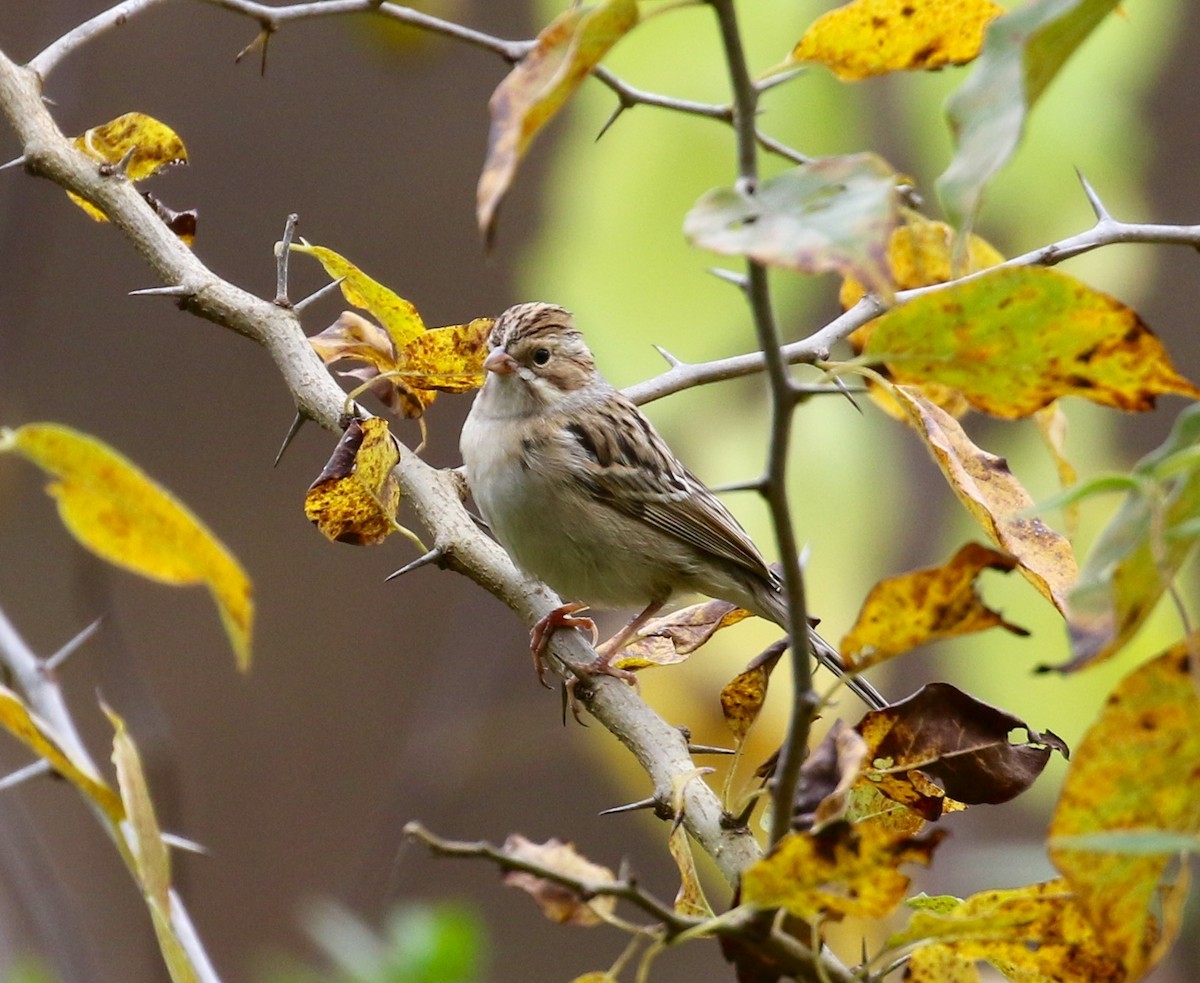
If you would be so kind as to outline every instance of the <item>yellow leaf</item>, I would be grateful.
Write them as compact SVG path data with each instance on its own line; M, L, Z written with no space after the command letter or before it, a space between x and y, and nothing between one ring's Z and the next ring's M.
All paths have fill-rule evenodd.
M347 302L372 314L387 331L397 351L403 348L425 330L425 325L414 305L364 273L348 260L331 249L304 242L290 245L292 251L310 255L317 259L332 279L342 278L340 289Z
M557 112L618 40L638 23L637 0L604 0L592 6L571 6L540 32L534 45L495 90L488 104L491 118L487 155L477 188L477 222L486 239L491 237L498 207L510 186L519 164L536 135Z
M400 496L399 486L392 471L399 460L399 453L385 420L373 418L365 421L352 420L325 468L310 487L305 499L305 514L328 539L358 545L372 545L380 542L396 529L395 515Z
M967 543L944 566L919 570L881 581L872 588L852 629L842 640L840 650L849 667L859 670L886 660L921 645L999 626L1019 635L1028 634L1025 630L1008 623L996 612L986 606L976 591L976 580L985 569L1008 572L1018 564L1014 557L974 543Z
M772 853L749 868L742 877L742 902L766 909L783 908L797 917L836 920L846 915L878 919L890 913L902 899L911 879L897 870L904 863L928 864L943 834L939 831L921 839L896 834L881 825L836 823L817 833L793 832L781 839Z
M768 690L769 674L765 666L757 665L745 670L724 686L720 694L720 701L725 722L737 741L743 741L760 714Z
M53 767L56 772L77 788L100 809L115 827L124 819L125 813L120 797L106 784L90 772L74 762L60 746L49 728L35 717L16 694L0 685L0 724L11 734Z
M1062 845L1061 838L1109 832L1151 830L1195 835L1200 832L1200 705L1187 642L1182 642L1150 662L1137 668L1119 683L1073 757L1050 828L1050 857L1073 889L1102 946L1125 966L1131 980L1140 978L1150 969L1153 944L1161 932L1151 912L1165 872L1174 864L1175 853L1167 846L1161 854L1077 849ZM1199 633L1189 642L1193 653L1200 642Z
M978 56L987 23L1005 10L989 0L856 0L823 15L812 24L790 54L791 62L815 61L826 65L842 80L857 80L897 70L932 69L965 63Z
M487 354L487 340L494 322L493 318L476 318L465 324L446 326L427 330L407 345L397 359L397 370L407 384L420 389L432 389L454 393L468 392L483 386L485 374L483 362Z
M104 559L153 580L174 585L205 584L214 597L241 670L249 667L253 616L252 586L243 569L210 530L180 502L123 456L95 438L58 424L39 423L0 433L0 450L17 451L57 479L46 490L56 501L64 525L80 543Z
M1087 922L1072 893L1063 881L1053 881L1015 889L988 891L972 896L952 907L924 908L915 912L906 928L888 939L888 947L924 944L913 955L920 973L913 978L928 983L975 979L962 974L958 964L986 960L1011 979L1033 983L1123 983L1132 979L1105 950ZM953 975L942 977L932 973L937 965L950 968Z
M680 873L681 883L674 902L674 910L685 917L712 918L713 912L701 885L686 830L681 823L674 826L668 840L669 851Z
M998 268L896 307L879 317L864 354L886 364L890 376L896 383L922 385L932 381L956 389L976 408L1002 418L1026 417L1064 395L1080 396L1100 404L1129 411L1152 409L1155 395L1172 393L1200 399L1200 389L1176 373L1163 346L1132 309L1056 270L1030 267Z
M988 453L972 443L959 423L953 417L924 398L914 387L895 386L891 393L905 411L912 426L924 441L955 493L999 549L1015 556L1026 579L1061 611L1066 612L1068 594L1077 577L1077 567L1069 541L1029 514L1034 506L1033 500L1013 475L1004 460Z

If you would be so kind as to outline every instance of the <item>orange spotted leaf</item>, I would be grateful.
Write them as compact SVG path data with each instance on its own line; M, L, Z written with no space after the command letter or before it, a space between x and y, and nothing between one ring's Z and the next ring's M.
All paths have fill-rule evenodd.
M1200 399L1200 389L1176 373L1162 344L1131 309L1065 274L1045 268L1015 267L991 270L978 277L917 298L880 316L865 348L865 355L884 363L892 380L900 384L922 385L932 381L959 390L974 407L1005 419L1027 417L1062 396L1073 395L1122 410L1141 411L1153 408L1155 396L1172 393Z

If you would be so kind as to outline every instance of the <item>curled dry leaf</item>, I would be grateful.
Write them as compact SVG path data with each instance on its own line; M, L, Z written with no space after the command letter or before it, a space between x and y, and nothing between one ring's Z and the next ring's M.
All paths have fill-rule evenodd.
M556 923L589 926L600 924L615 911L616 899L610 895L586 899L574 888L525 871L511 870L504 874L504 882L529 893L548 918ZM512 834L505 840L504 853L513 858L555 873L581 884L612 884L616 881L611 870L591 862L577 853L573 845L553 838L542 844L535 843L518 834Z
M964 899L928 899L936 904L919 904L905 929L888 939L888 947L920 946L912 954L906 980L928 983L944 983L979 979L973 968L976 961L985 960L1012 980L1057 980L1066 983L1122 983L1139 977L1126 975L1118 960L1108 952L1078 905L1078 900L1065 882L1057 880L1013 889L986 891Z
M370 389L393 413L406 418L419 418L440 392L466 392L481 386L484 379L483 361L487 354L486 343L493 321L489 318L476 318L465 324L428 329L415 306L357 268L354 264L329 248L303 243L291 245L292 250L315 257L331 277L341 279L340 289L348 302L368 312L378 320L379 326L352 312L343 312L333 324L309 340L326 365L346 359L365 363L360 367L343 373L370 384Z
M1075 395L1103 405L1129 411L1151 410L1156 395L1172 393L1200 399L1200 389L1176 372L1163 346L1134 311L1114 299L1057 270L1035 267L1003 267L914 299L885 313L876 322L863 354L885 364L890 377L900 385L937 383L961 392L972 406L992 415L1009 419L1026 417L1063 396Z
M862 776L864 763L868 760L869 748L859 733L838 719L821 742L805 761L801 769L792 823L793 828L819 830L830 823L846 819L849 806L849 792Z
M1200 708L1193 659L1200 646L1200 632L1131 672L1117 685L1084 738L1069 769L1050 828L1050 858L1070 885L1104 949L1118 958L1131 979L1140 979L1171 943L1153 915L1155 898L1177 873L1177 844L1166 842L1158 853L1115 849L1085 849L1071 845L1070 839L1119 832L1179 834L1194 838L1200 835Z
M809 28L790 54L789 62L818 62L825 65L843 80L857 80L898 70L928 70L967 63L978 55L987 24L1005 9L988 0L960 0L951 4L941 0L855 0L820 16Z
M17 451L57 479L47 487L65 526L80 543L102 558L148 578L172 585L207 585L217 605L240 669L248 669L253 619L252 584L235 558L204 524L168 492L118 452L93 437L64 426L38 422L0 433L0 450Z
M137 112L130 112L89 130L74 139L74 145L87 156L105 165L116 165L124 161L124 174L133 183L152 176L168 166L187 163L187 152L182 140L169 126L147 115ZM190 246L195 237L196 225L196 211L175 212L163 205L150 195L143 193L149 204L175 234ZM109 220L103 211L71 192L67 196L95 220L104 222Z
M1031 786L1055 750L1067 757L1068 747L1052 732L1037 733L1018 717L976 699L946 683L930 683L903 701L867 714L857 727L868 745L873 767L881 771L874 783L883 794L931 819L938 818L946 805L938 792L965 804L996 804L1008 801ZM1024 729L1028 739L1019 743L1010 743L1009 732Z
M1135 464L1128 487L1128 497L1095 542L1067 599L1068 625L1073 658L1059 669L1069 672L1114 655L1131 638L1153 610L1200 537L1200 407L1192 406L1180 414L1164 443Z
M833 272L855 277L880 297L890 301L893 289L886 262L887 245L899 218L898 176L885 161L871 153L815 160L765 180L751 193L735 187L713 189L701 197L684 219L684 232L692 243L720 254L747 256L766 264L813 274Z
M674 901L674 911L682 916L708 919L713 917L713 911L704 893L696 866L686 828L681 823L674 825L668 841L668 849L679 871L681 882Z
M1018 565L1015 557L975 543L967 543L943 566L919 570L882 581L872 588L853 627L841 642L840 650L849 667L859 670L894 657L923 644L999 627L1021 636L1029 634L1026 630L1005 621L1001 615L984 604L976 589L978 576L987 569L1008 572Z
M384 420L373 418L365 421L353 420L343 434L326 466L307 492L304 505L306 515L326 537L333 541L361 545L373 545L382 541L397 528L395 518L401 491L392 471L399 460L399 452Z
M582 6L574 4L541 30L533 46L495 90L488 104L491 117L487 155L477 188L477 221L481 232L489 241L493 232L497 211L515 176L519 164L537 134L561 108L616 42L638 23L637 0L604 0L596 5Z
M711 600L689 606L650 621L640 628L631 641L621 649L613 664L622 669L631 670L680 663L711 639L716 632L750 617L749 612L726 601Z
M979 448L969 438L958 421L924 397L917 388L896 385L892 394L908 416L910 424L925 443L956 495L996 545L1016 558L1022 573L1036 589L1061 611L1066 612L1068 593L1076 581L1077 567L1070 543L1038 518L1030 515L1034 508L1033 499L1011 472L1006 461Z
M905 863L928 864L943 834L940 830L921 838L902 835L876 824L836 822L817 832L797 831L784 836L769 855L748 868L742 879L742 902L766 909L782 908L799 918L839 921L842 917L882 918L891 912L903 898L911 880L897 869Z

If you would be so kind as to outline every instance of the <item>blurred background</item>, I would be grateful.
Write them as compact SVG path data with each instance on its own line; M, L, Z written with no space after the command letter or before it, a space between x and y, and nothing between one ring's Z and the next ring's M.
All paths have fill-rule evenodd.
M63 687L98 759L112 738L96 697L123 713L143 752L164 826L207 847L208 856L176 855L177 882L223 979L265 981L293 961L322 965L306 924L331 902L376 928L396 906L451 901L473 913L487 934L481 980L563 980L611 965L625 944L614 930L557 928L483 864L435 860L400 836L411 818L450 838L561 837L613 869L628 856L650 890L672 898L678 879L665 851L667 826L647 815L597 818L598 810L650 794L644 777L605 731L561 724L559 702L530 673L525 628L499 603L462 578L430 568L384 584L415 552L400 536L370 550L326 543L303 517L302 496L333 448L334 436L306 427L275 469L271 465L294 411L268 359L253 346L156 298L128 298L127 291L158 284L116 233L87 219L56 188L13 169L0 174L0 424L58 420L108 440L186 501L239 557L255 581L258 618L253 671L240 677L206 593L157 587L95 561L63 532L37 472L16 460L0 460L0 605L35 649L48 655L100 614L105 626L63 673ZM624 386L662 371L654 343L689 361L753 348L743 303L678 232L683 214L703 191L733 179L732 135L723 125L639 106L595 143L614 97L594 81L536 144L502 210L496 248L485 256L473 223L474 186L486 147L488 97L507 66L489 53L357 15L291 24L272 37L264 76L256 52L234 64L258 25L212 4L164 3L94 41L55 69L45 89L61 127L72 135L133 109L164 119L184 137L192 161L147 186L172 207L200 210L196 253L219 274L267 298L275 293L272 248L290 211L300 214L299 234L339 251L417 305L429 325L456 323L534 298L571 307L611 381ZM1129 4L1096 32L1035 110L1023 149L988 195L979 230L1010 255L1088 228L1092 216L1074 176L1078 167L1121 219L1182 223L1198 221L1200 8L1181 0ZM878 578L944 559L976 533L913 437L877 411L834 398L799 412L793 481L812 608L838 639ZM165 980L142 902L103 833L66 783L42 780L0 794L0 978L17 959L37 955L55 980L117 983ZM1077 744L1114 682L1179 632L1165 611L1116 662L1066 681L1031 669L1066 658L1061 622L1021 579L995 576L985 582L987 599L1034 632L1029 640L986 636L905 659L877 680L895 698L942 677ZM767 95L763 128L812 155L875 149L913 178L936 215L932 186L951 153L939 106L963 70L845 85L816 70ZM1064 768L1057 761L1023 800L947 819L953 836L917 883L931 893L964 893L1051 877L1041 844ZM765 459L763 380L750 379L677 395L647 408L685 461L713 485L757 475ZM1130 245L1102 250L1064 268L1135 307L1166 343L1183 375L1200 379L1195 255L1186 250ZM688 98L725 102L723 67L709 12L687 8L649 21L616 48L608 64L634 85ZM644 674L643 693L670 720L717 744L725 741L716 693L772 635L747 623L681 667ZM1165 435L1181 403L1168 398L1157 413L1134 419L1072 403L1068 453L1084 476L1128 466ZM99 0L0 0L0 49L21 62L109 3ZM741 6L752 68L775 65L827 3L765 0ZM531 37L563 4L432 0L426 9L504 38ZM1053 467L1029 426L969 419L975 440L1009 459L1037 498L1055 491ZM835 314L836 282L773 274L785 333L802 338ZM428 414L431 463L458 465L457 434L470 397L441 397ZM702 942L657 959L654 980L714 978L715 944ZM778 743L785 709L777 696L751 744L750 766ZM1193 928L1156 981L1192 979L1200 948ZM771 542L762 507L747 494L728 499L764 548ZM315 262L293 261L293 298L324 283ZM331 324L342 305L328 298L305 314L309 334ZM1085 507L1079 541L1093 537L1114 503ZM27 762L14 743L0 740L0 771ZM3 127L0 158L21 152ZM840 934L854 956L860 928ZM393 427L415 444L415 424Z

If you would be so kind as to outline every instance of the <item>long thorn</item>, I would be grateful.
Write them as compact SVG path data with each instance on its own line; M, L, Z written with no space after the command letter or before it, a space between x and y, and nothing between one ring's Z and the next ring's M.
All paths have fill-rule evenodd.
M0 779L0 791L12 788L26 781L52 771L52 765L46 759L39 759L7 775Z
M1112 221L1112 217L1092 186L1080 170L1076 167L1076 173L1091 207L1098 221Z
M276 456L272 466L273 468L277 467L282 457L299 430L307 420L303 413L297 412Z
M676 368L682 366L683 362L662 346L654 345L655 349L672 368Z
M749 285L748 278L744 274L734 271L718 267L709 267L708 272L717 278L733 285L743 291L747 290Z
M163 286L138 289L128 292L128 296L134 297L147 296L161 296L184 297L192 295L194 291L189 286L181 284Z
M601 816L658 808L658 802L656 798L652 796L642 800L602 810L597 814Z
M422 567L433 563L437 563L445 556L445 550L440 547L435 547L420 557L385 577L385 582L393 580Z
M292 309L295 313L299 314L308 306L312 303L339 288L345 280L345 276L336 279L325 285L301 300L292 305Z
M687 748L688 752L692 754L703 754L732 755L736 754L736 750L717 746L689 744Z
M44 660L43 669L48 672L53 672L60 668L65 661L95 634L105 620L105 616L101 615L79 632L56 652Z
M22 155L7 162L0 166L0 171L6 170L24 164L26 160L25 156Z

